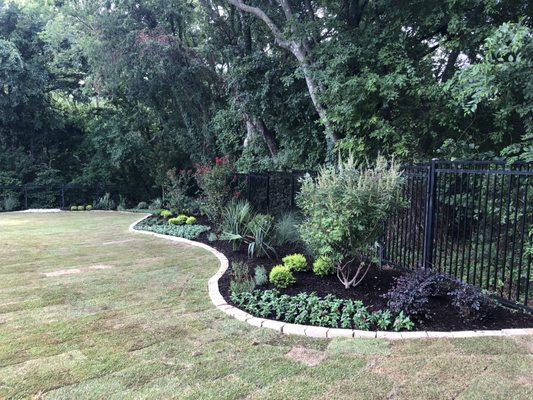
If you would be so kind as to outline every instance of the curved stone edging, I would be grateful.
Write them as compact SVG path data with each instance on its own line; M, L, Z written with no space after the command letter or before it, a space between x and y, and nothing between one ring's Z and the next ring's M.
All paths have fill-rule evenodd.
M452 331L443 332L435 331L398 332L380 331L369 331L335 328L330 328L295 324L255 317L238 308L228 304L219 291L218 282L229 266L229 262L225 255L208 245L198 242L182 238L147 231L135 230L133 227L150 215L146 215L129 225L129 231L154 236L176 242L203 248L217 257L221 265L217 272L208 280L208 290L211 301L217 308L228 315L253 326L272 329L284 334L297 335L318 338L350 337L355 338L379 338L391 340L437 338L467 338L492 336L496 337L533 335L533 328L521 328L496 330Z

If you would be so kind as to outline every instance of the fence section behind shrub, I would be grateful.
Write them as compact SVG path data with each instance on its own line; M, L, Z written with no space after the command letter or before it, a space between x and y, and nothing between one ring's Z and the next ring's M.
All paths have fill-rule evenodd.
M389 264L411 268L434 268L494 293L504 299L530 306L531 264L533 249L533 163L517 163L510 166L503 162L465 161L434 161L430 163L403 166L405 181L402 189L406 206L389 218L383 241L383 259ZM256 209L278 214L295 208L295 197L300 187L299 180L305 173L298 171L240 175L240 179L244 181L246 196Z

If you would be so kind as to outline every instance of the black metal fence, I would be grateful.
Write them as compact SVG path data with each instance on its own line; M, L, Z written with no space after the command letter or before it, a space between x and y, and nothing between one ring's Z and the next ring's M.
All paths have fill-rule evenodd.
M451 275L496 294L503 299L531 306L529 291L531 284L531 261L533 250L533 163L516 163L509 166L504 162L466 161L434 161L430 163L403 166L405 181L402 192L408 204L389 219L383 241L384 259L388 263L409 268L431 268ZM247 199L258 209L276 213L295 209L295 196L299 189L299 180L306 172L297 171L239 175L244 184Z

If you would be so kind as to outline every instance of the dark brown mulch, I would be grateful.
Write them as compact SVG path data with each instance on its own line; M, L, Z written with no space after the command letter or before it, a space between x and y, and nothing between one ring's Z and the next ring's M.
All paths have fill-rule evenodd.
M347 299L360 300L373 312L387 307L387 300L382 296L394 286L395 279L406 272L395 268L375 266L371 268L362 283L356 288L345 289L335 276L319 277L310 272L295 273L297 283L290 287L279 291L284 294L294 295L304 292L310 293L314 292L321 297L331 294L339 298ZM483 312L487 317L471 321L464 320L451 305L449 298L442 297L430 299L430 319L421 319L416 322L415 330L449 331L472 330L486 330L533 327L533 315L501 306L493 306ZM226 255L230 262L230 267L219 281L220 292L227 302L232 305L230 297L231 263L237 261L246 262L250 267L251 272L257 266L261 265L265 267L268 273L274 266L282 263L280 259L286 255L298 252L302 253L303 249L296 245L277 249L278 256L274 258L259 258L249 259L244 247L238 251L233 251L231 243L224 241L209 241L207 232L195 240L205 243ZM210 225L205 218L200 217L197 222L204 225ZM274 289L273 285L269 284L261 287L262 290Z

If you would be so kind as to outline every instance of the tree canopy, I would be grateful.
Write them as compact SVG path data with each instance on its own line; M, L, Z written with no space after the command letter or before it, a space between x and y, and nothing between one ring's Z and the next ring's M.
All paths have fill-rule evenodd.
M163 184L167 169L188 167L221 156L229 156L240 171L313 169L339 152L363 160L381 154L405 161L423 161L432 158L533 160L531 3L525 0L275 0L108 0L0 1L0 184L72 182L88 184L123 183L145 187Z

